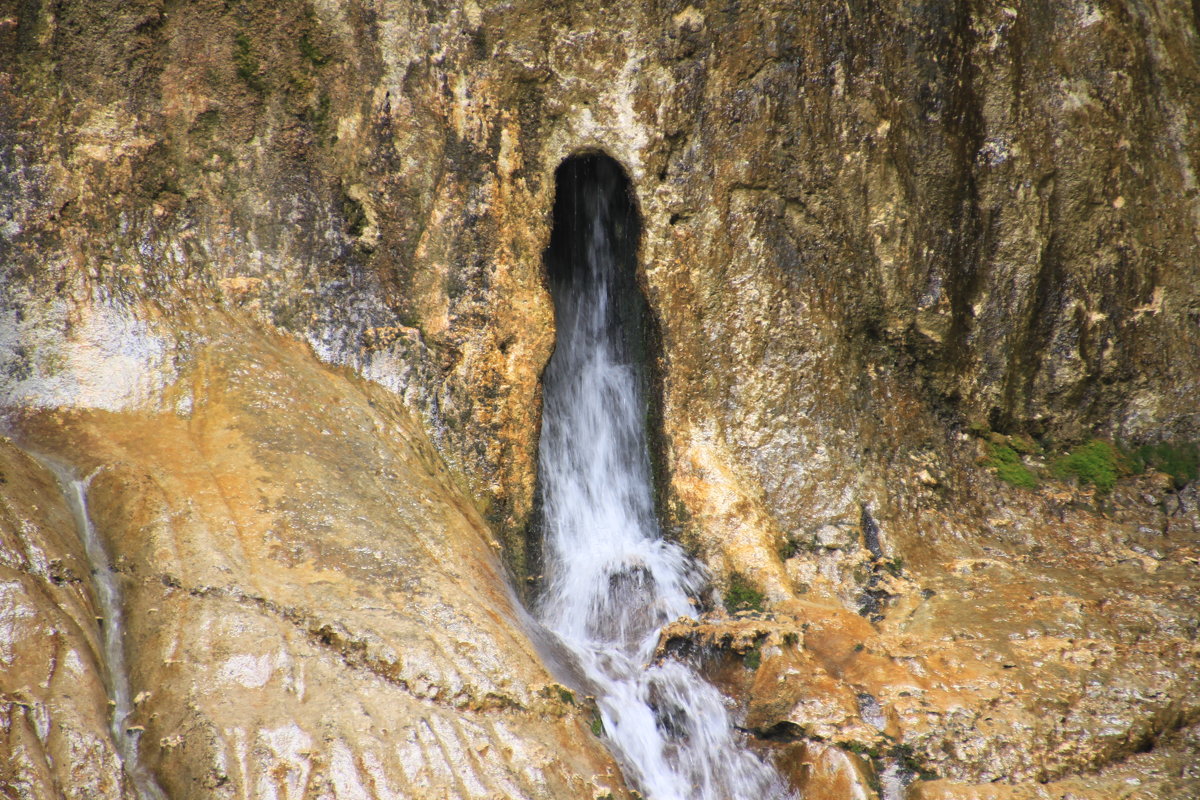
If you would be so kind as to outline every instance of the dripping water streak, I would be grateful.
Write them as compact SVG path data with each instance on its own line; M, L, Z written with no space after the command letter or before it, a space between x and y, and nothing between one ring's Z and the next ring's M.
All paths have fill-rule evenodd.
M77 479L63 466L45 458L37 458L56 475L72 513L91 568L102 625L102 641L108 688L112 705L111 732L126 772L133 784L139 800L166 800L166 795L140 760L138 745L141 733L127 729L126 725L133 712L133 699L123 646L124 627L121 594L117 576L111 568L109 558L88 513L87 491L92 475L85 479Z
M693 612L690 599L702 590L702 576L680 547L662 538L654 511L639 364L622 329L620 270L603 186L590 193L573 191L574 227L586 243L571 249L578 263L550 268L558 332L556 349L546 371L539 466L546 583L539 604L539 618L572 650L597 696L606 736L632 782L652 800L765 800L790 796L779 774L745 750L720 693L689 666L674 660L651 664L662 625Z

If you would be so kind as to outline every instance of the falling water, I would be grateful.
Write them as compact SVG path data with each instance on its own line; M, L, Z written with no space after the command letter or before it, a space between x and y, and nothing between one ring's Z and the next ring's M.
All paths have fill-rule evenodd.
M685 664L672 660L651 664L662 625L695 612L689 599L701 592L702 575L677 545L663 539L655 516L645 426L642 368L629 329L628 289L632 286L621 261L632 255L630 222L622 217L624 185L616 166L591 156L576 168L586 179L569 187L571 244L558 247L557 257L573 262L550 266L558 332L557 347L544 376L544 406L539 458L546 583L539 605L540 618L574 653L595 690L607 739L633 783L652 800L763 800L790 796L778 774L742 747L721 694Z
M38 458L57 475L67 502L72 511L91 568L102 625L104 658L112 707L111 729L116 747L139 800L166 800L166 796L139 758L138 745L140 730L127 728L127 723L133 712L133 700L123 646L124 628L121 595L117 576L112 569L103 545L89 515L87 503L87 489L91 477L82 480L75 477L63 466L43 458Z

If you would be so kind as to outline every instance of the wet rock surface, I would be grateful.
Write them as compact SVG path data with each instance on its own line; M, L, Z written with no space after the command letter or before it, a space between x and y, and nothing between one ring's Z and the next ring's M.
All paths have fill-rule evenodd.
M1196 437L1195 263L1196 29L1191 6L1071 3L1025 8L759 4L753 9L700 5L571 6L549 13L542 5L286 4L231 14L211 3L168 8L147 4L70 4L55 12L14 6L4 14L4 107L6 331L26 338L4 352L5 391L21 404L122 403L152 390L130 378L98 389L70 350L58 353L54 336L111 341L118 325L126 347L106 351L145 364L160 355L131 342L153 309L188 303L232 305L308 340L326 360L351 365L419 407L443 455L487 503L514 564L523 563L519 534L531 508L539 374L553 346L551 307L540 276L557 164L573 151L604 148L628 168L644 221L645 288L662 329L663 423L672 488L691 513L717 524L723 512L687 494L719 460L727 502L763 506L786 532L812 522L857 517L856 501L879 494L862 479L900 446L924 447L944 459L946 422L980 421L1068 439L1098 432L1135 438Z
M51 797L132 800L135 796L122 771L121 758L113 743L96 604L90 567L76 531L75 522L53 475L6 440L0 440L0 727L0 785L10 797Z
M1053 499L1010 499L1002 516L989 519L992 533L975 556L898 566L880 585L881 600L875 624L849 611L801 601L781 601L769 612L746 611L681 621L665 631L659 656L714 658L716 676L742 705L743 724L763 739L830 742L871 759L878 775L890 763L900 763L914 797L1053 797L1076 791L1079 797L1188 797L1197 790L1193 731L1200 717L1197 568L1200 563L1200 531L1195 514L1171 517L1144 499L1163 476L1153 476L1115 490L1107 514L1086 506L1077 492L1059 490ZM944 513L939 522L953 532L958 513ZM919 529L927 534L938 528L927 511ZM1157 541L1152 555L1139 543L1147 535Z
M477 508L460 490L395 395L319 365L305 345L220 319L195 325L212 337L192 349L164 409L120 413L83 411L27 420L21 433L92 476L88 496L91 515L121 576L125 594L130 681L139 698L131 725L143 731L141 755L170 797L558 797L622 791L620 776L590 727L590 712L541 665Z
M656 467L665 526L709 567L719 593L741 579L762 593L763 620L708 621L678 639L701 641L753 730L813 797L896 792L882 756L907 764L911 797L1184 796L1195 794L1197 489L1126 476L1109 495L1047 476L1052 456L1094 436L1137 444L1200 440L1198 21L1189 2L994 4L451 3L0 3L0 408L24 443L92 471L92 510L128 587L130 661L146 758L173 797L231 796L249 786L295 796L586 795L593 775L615 775L580 708L562 700L522 627L503 574L507 566L523 591L539 568L527 545L535 484L540 376L555 340L543 265L557 165L570 154L600 148L625 166L642 217L641 283L655 321ZM4 779L116 797L126 790L112 764L86 571L51 587L21 536L69 565L71 544L53 484L15 453L3 456L19 479L3 486L14 641L31 641L4 675L10 748ZM984 432L1033 440L1050 455L1020 455L1042 478L1035 489L1011 487L987 467ZM47 677L60 658L82 663L78 697ZM39 733L44 707L59 715L74 739Z

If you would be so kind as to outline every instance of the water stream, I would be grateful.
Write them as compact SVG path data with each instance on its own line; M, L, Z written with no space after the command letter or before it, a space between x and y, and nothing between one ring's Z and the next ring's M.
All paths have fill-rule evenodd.
M550 270L558 333L556 349L544 375L544 406L538 463L546 582L537 608L540 619L571 649L596 693L606 737L631 783L651 800L766 800L791 796L780 775L745 749L721 694L688 665L672 660L651 664L662 625L696 612L690 600L702 590L703 576L679 546L663 539L655 513L646 435L643 367L622 320L628 316L623 293L630 285L621 248L629 246L612 200L624 189L609 172L594 167L586 185L570 188L575 242L559 254L574 261Z
M87 503L87 490L92 476L82 480L76 477L64 466L44 458L38 459L56 475L72 513L91 568L102 632L102 643L107 686L112 704L111 731L118 752L139 800L166 800L166 795L140 760L138 746L141 731L127 726L134 709L133 697L123 647L124 626L120 586L103 544L91 520Z

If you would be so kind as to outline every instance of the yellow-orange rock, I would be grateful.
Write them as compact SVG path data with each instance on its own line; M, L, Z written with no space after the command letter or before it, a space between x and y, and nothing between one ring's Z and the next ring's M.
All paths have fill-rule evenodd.
M131 684L141 697L132 723L145 727L142 756L173 800L272 795L298 797L561 797L623 792L621 778L602 744L590 731L591 712L547 671L530 641L531 631L507 584L486 525L394 394L317 363L307 346L225 317L193 321L207 338L195 344L159 409L30 415L21 431L90 478L90 512L124 581Z
M135 797L122 769L122 760L112 740L109 705L90 567L76 530L76 524L53 475L6 440L0 438L0 787L12 797L130 800Z

